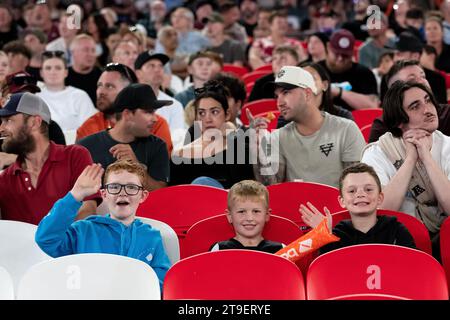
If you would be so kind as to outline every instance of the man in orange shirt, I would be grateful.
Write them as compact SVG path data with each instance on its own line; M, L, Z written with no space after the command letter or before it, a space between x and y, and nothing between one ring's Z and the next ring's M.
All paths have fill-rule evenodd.
M97 83L97 91L96 89L97 100L96 107L99 111L84 122L79 129L78 127L76 141L79 141L80 139L106 129L114 127L116 121L113 113L110 112L111 106L117 95L122 89L132 83L137 83L137 78L134 72L128 67L122 64L115 63L111 63L106 66ZM166 143L169 154L171 154L173 147L170 134L170 130L167 121L163 118L157 115L157 121L153 126L150 133L160 138Z

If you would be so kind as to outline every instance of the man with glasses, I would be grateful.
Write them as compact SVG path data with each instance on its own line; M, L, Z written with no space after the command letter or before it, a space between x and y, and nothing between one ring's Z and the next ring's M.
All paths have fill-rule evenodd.
M342 29L333 33L327 46L327 56L325 60L319 62L329 73L332 84L337 84L332 86L332 94L336 105L343 107L351 111L357 109L378 108L377 84L376 79L371 70L364 66L352 61L355 39L352 33L346 30ZM342 86L347 82L351 85L351 90L344 90Z
M124 65L117 63L111 63L106 66L97 83L97 102L96 107L99 111L88 119L78 128L77 132L76 141L88 136L113 127L116 121L113 111L111 113L112 105L118 94L121 90L130 84L138 82L134 71ZM169 155L173 148L169 126L165 119L157 115L157 121L150 130L150 133L162 139L166 143Z
M134 162L139 162L145 165L147 169L147 174L145 179L148 190L155 190L167 186L169 178L169 158L164 141L150 134L150 130L156 121L155 110L166 105L170 105L173 101L162 100L158 100L150 86L143 84L131 84L123 89L117 96L111 110L115 113L116 125L111 129L102 131L82 139L78 143L89 150L95 163L100 163L105 168L109 165L117 160L128 160Z

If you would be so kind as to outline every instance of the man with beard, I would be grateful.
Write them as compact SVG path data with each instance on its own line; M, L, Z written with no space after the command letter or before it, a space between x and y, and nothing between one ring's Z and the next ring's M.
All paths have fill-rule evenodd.
M333 33L327 46L327 56L325 60L318 62L323 66L330 76L332 87L332 94L336 105L343 107L351 111L357 109L378 108L377 84L375 76L370 69L352 61L355 39L353 35L347 30L342 29ZM351 90L345 90L340 86L347 81L351 86Z
M117 160L128 160L134 162L139 162L146 166L147 172L145 187L150 191L167 186L169 178L169 158L164 141L149 133L150 129L156 121L155 110L166 105L170 105L173 101L163 100L158 100L150 86L145 84L131 84L123 89L117 96L112 107L115 114L116 123L114 127L89 136L80 140L78 143L88 149L96 163L101 163L104 169L109 165Z
M97 83L97 100L96 107L99 111L84 122L77 131L76 141L90 135L94 134L103 130L112 128L116 123L114 112L111 112L112 105L119 92L129 84L137 82L137 78L133 70L126 66L118 63L107 64ZM166 143L169 155L173 148L169 126L165 119L157 115L157 120L153 127L150 129L150 133L162 139Z
M36 224L47 214L56 201L70 191L79 175L87 165L92 164L91 156L85 148L78 146L62 146L49 141L48 134L48 125L50 121L50 112L48 107L42 99L29 92L12 94L0 112L1 123L0 128L0 135L3 139L2 151L19 155L16 161L0 174L0 206L2 219L13 220ZM96 212L97 202L101 202L100 194L85 198L83 204L78 213L77 219L81 219Z

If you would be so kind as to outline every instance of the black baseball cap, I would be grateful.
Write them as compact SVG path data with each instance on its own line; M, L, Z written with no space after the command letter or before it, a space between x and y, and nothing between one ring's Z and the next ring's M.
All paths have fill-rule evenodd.
M138 56L135 61L135 70L137 70L141 69L144 64L150 60L155 59L160 60L164 66L170 59L167 55L166 55L162 53L155 53L152 51L145 51L138 55Z
M170 100L158 100L154 93L153 89L147 84L133 83L135 84L131 84L120 91L115 100L111 109L112 113L119 113L126 109L131 110L141 109L148 110L155 110L164 106L170 105L174 102Z
M413 33L407 31L403 31L405 32L400 33L398 37L395 42L395 45L392 47L385 46L387 47L385 48L392 49L402 52L414 52L421 53L423 49L423 44L420 39L416 37Z

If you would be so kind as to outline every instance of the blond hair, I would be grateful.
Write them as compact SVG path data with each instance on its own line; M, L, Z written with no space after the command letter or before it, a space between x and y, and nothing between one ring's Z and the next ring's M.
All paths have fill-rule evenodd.
M262 183L252 180L243 180L234 184L230 189L228 193L227 203L229 210L233 204L237 199L256 198L261 198L264 202L266 208L269 208L269 194L267 189Z
M146 175L147 175L145 167L142 164L134 162L127 160L118 160L108 166L105 172L103 180L104 184L106 184L109 174L114 173L121 171L126 171L130 173L135 174L139 179L144 189L147 189L146 182Z

